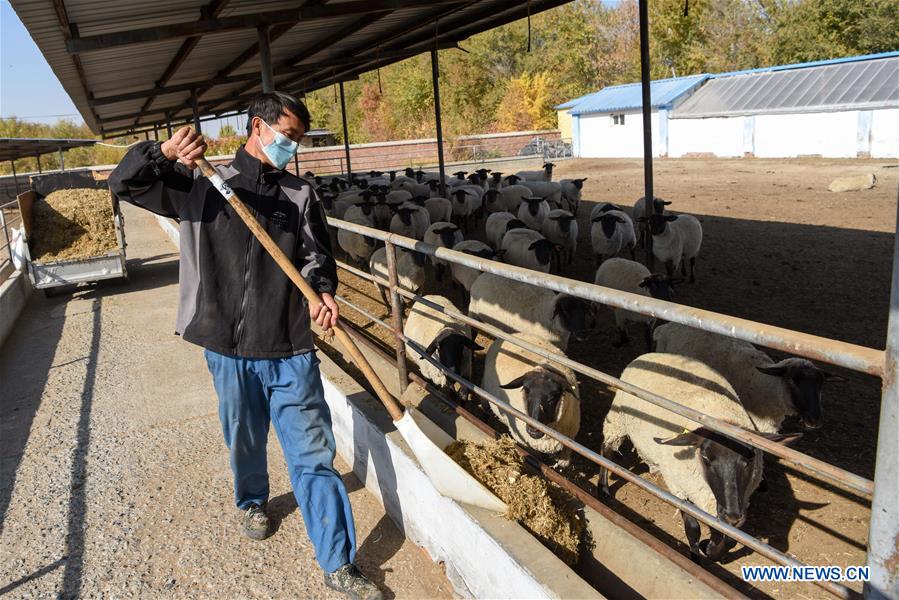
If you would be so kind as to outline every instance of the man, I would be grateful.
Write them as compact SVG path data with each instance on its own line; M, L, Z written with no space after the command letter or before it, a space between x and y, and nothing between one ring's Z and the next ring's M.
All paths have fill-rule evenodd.
M265 511L270 489L265 451L269 424L273 423L286 460L294 493L327 585L354 598L381 598L380 591L353 566L356 544L351 506L340 475L333 469L335 444L310 328L311 319L327 331L336 323L339 313L334 299L337 277L323 210L310 183L285 171L311 122L307 107L287 94L273 92L260 95L248 106L248 142L238 149L232 164L217 169L320 296L323 303L311 307L228 204L206 179L190 173L207 148L204 138L185 126L164 142L143 142L131 148L109 178L109 188L122 200L180 222L180 299L175 333L203 348L219 401L219 414L234 476L235 503L242 512L242 531L255 541L266 538L271 528Z

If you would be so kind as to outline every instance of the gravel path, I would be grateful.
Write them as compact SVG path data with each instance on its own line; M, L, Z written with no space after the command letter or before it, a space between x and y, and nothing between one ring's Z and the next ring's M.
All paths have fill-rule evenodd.
M50 299L35 293L0 355L0 597L170 597L205 598L336 597L324 586L289 485L281 450L273 433L269 444L273 512L280 522L275 535L262 543L241 537L231 494L231 474L217 419L215 397L200 349L172 336L177 296L177 252L148 214L126 205L130 284L107 283ZM441 568L405 538L343 462L336 464L348 486L357 522L359 565L384 589L387 598L447 598L453 595Z

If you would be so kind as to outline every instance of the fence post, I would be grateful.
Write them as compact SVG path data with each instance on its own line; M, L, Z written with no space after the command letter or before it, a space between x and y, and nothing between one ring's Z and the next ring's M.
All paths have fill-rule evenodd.
M5 208L0 208L0 227L3 231L6 243L8 255L11 262L13 262L13 257L9 234L5 218Z
M894 246L890 308L883 378L883 390L880 413L868 547L867 563L870 568L870 581L864 586L864 596L870 599L899 598L899 499L899 424L899 323L899 237Z
M404 392L408 384L408 378L405 345L398 335L403 333L403 318L401 297L397 291L398 281L396 266L396 247L389 241L385 241L386 255L388 270L388 281L390 288L390 297L392 317L394 332L394 342L397 361L400 395Z

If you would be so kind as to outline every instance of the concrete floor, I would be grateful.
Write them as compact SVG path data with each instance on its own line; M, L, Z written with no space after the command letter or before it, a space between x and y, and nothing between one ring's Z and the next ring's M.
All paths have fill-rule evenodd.
M177 251L149 214L125 205L130 283L123 285L109 282L48 299L36 292L0 353L0 597L196 597L234 598L335 597L323 584L289 484L280 449L273 432L269 447L273 514L279 522L275 535L258 543L242 537L232 500L231 475L217 417L216 400L200 349L172 335L177 298ZM440 566L405 538L345 464L337 463L349 489L357 524L359 566L383 588L386 598L449 598L453 594Z

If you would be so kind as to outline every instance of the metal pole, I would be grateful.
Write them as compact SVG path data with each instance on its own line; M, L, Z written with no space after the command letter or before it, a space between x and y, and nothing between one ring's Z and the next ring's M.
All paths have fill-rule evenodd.
M61 146L59 149L59 155L60 167L61 171L65 171L64 152L63 148Z
M12 172L14 180L14 183L16 191L16 192L17 197L20 192L19 191L19 184L15 167L15 161L10 159L10 163L12 168Z
M155 141L159 141L159 133L157 125L154 124L153 129L153 136Z
M408 384L408 378L405 345L401 337L403 333L403 322L402 301L398 292L398 279L396 267L396 248L389 240L385 244L388 273L388 280L390 291L391 308L394 334L394 340L397 362L400 394L405 391Z
M173 135L173 130L172 125L170 120L167 120L166 123L167 132L169 140Z
M258 39L259 55L261 70L261 76L262 90L267 93L274 91L273 72L271 60L270 29L270 25L262 25L257 28Z
M298 158L298 154L294 154L294 159L295 173L299 178L299 169Z
M894 248L892 286L883 379L883 392L881 405L869 535L867 564L870 568L870 580L865 584L864 593L866 598L874 599L899 598L899 434L899 346L899 237L897 237Z
M37 155L36 160L37 158L37 164L39 173L43 173L42 172L41 155Z
M5 218L5 209L0 208L0 228L2 228L6 242L7 251L9 258L10 262L12 262L15 267L15 263L13 261L13 253L9 236L9 232L7 226Z
M191 101L193 113L194 126L197 133L202 133L201 124L196 89L191 89Z
M149 141L149 130L144 132L145 140L145 141Z
M339 81L339 89L341 108L344 141L347 175L352 184L352 172L351 165L350 148L348 132L348 124L346 110L344 86L343 81Z
M651 88L649 56L648 7L648 0L639 0L639 17L642 109L643 131L644 173L645 215L649 218L653 213L653 174L652 159ZM647 266L651 271L654 266L654 258L652 250L652 239L649 220L644 224Z
M437 50L431 50L432 81L435 107L435 119L439 169L439 184L441 197L446 198L445 164L444 159L441 114L441 106L439 90L439 69L438 54Z

